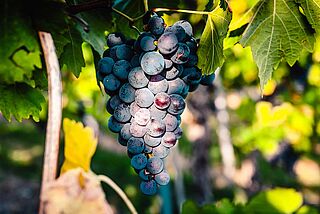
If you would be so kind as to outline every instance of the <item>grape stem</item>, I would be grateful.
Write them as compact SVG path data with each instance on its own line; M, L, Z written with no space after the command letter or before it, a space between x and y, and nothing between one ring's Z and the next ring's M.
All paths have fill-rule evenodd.
M206 11L198 11L190 10L180 9L164 8L153 8L152 11L157 12L172 12L187 13L191 14L206 15L210 14L210 12Z
M111 8L112 10L113 11L118 14L122 16L127 19L130 23L132 23L136 20L135 19L122 12L117 9L113 7Z
M122 199L125 203L132 214L136 214L138 213L130 200L124 192L113 180L108 177L104 175L98 175L98 179L102 182L104 182L110 186Z
M144 5L145 13L149 11L148 2L148 0L144 0Z

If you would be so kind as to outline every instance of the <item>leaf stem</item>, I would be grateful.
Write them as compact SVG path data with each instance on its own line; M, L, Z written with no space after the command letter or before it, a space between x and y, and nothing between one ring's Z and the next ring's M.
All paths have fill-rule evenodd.
M143 0L144 4L144 6L145 12L149 11L148 2L148 0Z
M210 12L206 11L198 11L190 10L180 9L164 8L153 8L152 11L157 12L174 12L187 13L191 14L206 15L210 14Z
M132 23L136 20L135 19L122 12L117 9L113 7L111 8L112 10L113 11L118 14L122 16L128 20L128 21Z
M124 192L113 180L108 177L104 175L98 175L98 179L103 182L104 182L110 186L122 199L125 203L132 214L136 214L138 213L132 203Z

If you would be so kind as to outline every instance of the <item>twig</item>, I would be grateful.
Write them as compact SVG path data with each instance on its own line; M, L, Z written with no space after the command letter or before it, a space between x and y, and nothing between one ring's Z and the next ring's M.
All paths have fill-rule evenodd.
M145 13L149 11L148 2L148 0L144 0L144 5Z
M180 9L164 8L153 8L152 11L157 12L174 12L187 13L192 14L207 15L211 13L207 11L198 11L190 10Z
M43 205L42 196L44 191L49 183L55 180L57 171L58 156L59 150L59 140L61 124L62 112L62 85L61 81L60 68L58 60L56 53L54 43L51 34L49 33L39 31L38 33L44 55L48 77L48 101L49 105L48 110L48 119L46 133L45 149L44 158L42 180L41 190L40 197L40 202L39 213L43 214L44 203Z
M125 203L132 214L136 214L138 213L132 203L127 196L123 191L113 180L108 177L104 175L98 175L99 180L104 182L110 186L122 199Z

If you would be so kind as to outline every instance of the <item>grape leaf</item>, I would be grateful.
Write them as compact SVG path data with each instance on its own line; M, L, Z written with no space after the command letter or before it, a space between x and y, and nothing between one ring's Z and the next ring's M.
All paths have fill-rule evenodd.
M0 67L0 81L8 84L12 84L16 82L28 82L32 76L32 72L36 66L41 68L40 53L36 32L32 30L32 24L30 16L26 15L23 1L18 0L14 1L5 0L0 2L0 42L1 46L0 51L0 56L1 60ZM17 57L17 54L22 57Z
M84 171L88 172L90 169L91 158L95 152L97 144L97 140L94 136L93 130L89 127L84 127L82 123L78 122L65 118L63 122L63 128L65 136L65 151L64 149L65 158L64 162L62 166L61 171L63 173L71 169L81 167Z
M212 74L219 67L221 67L224 61L223 48L223 41L227 34L228 30L228 26L231 20L231 13L227 10L225 11L218 6L208 15L208 17L205 28L200 39L199 48L197 52L198 58L199 56L198 66L202 71L203 74Z
M296 2L300 4L303 9L306 16L309 22L319 35L320 31L320 1L318 0L296 0Z
M259 70L260 85L262 90L264 86L271 77L273 70L277 69L279 64L282 59L286 60L291 67L299 57L302 49L305 48L309 51L312 51L314 42L314 37L307 23L294 0L275 0L271 1L263 0L256 5L254 14L240 42L244 47L251 46L253 57L258 66Z
M31 115L35 121L39 121L39 116L41 109L41 104L45 102L45 100L42 94L38 89L30 87L30 86L24 83L15 83L17 84L8 85L0 84L0 92L1 96L0 103L0 110L5 118L9 121L11 121L11 116L14 116L20 123L24 119L28 119Z
M67 31L65 35L65 37L69 39L70 41L71 42L66 45L65 46L60 58L61 65L66 65L68 71L70 71L77 77L79 77L81 70L81 68L85 66L84 57L83 59L82 50L82 42L83 42L79 32L74 29L73 26L69 26Z

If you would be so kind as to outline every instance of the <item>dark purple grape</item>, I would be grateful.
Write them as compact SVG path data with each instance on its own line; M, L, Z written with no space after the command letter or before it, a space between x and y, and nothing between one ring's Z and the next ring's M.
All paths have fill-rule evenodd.
M171 94L173 95L170 95L171 102L169 107L168 110L169 113L175 115L181 114L183 111L185 107L185 102L183 98L184 97L180 97L182 96L175 94Z
M134 88L139 89L137 88L141 88L146 87L149 81L141 67L135 67L129 72L128 79L129 82Z
M186 44L189 48L191 53L196 54L198 46L198 45L195 39L191 38L193 39L190 39L190 40L186 42Z
M198 62L198 58L197 55L193 54L190 54L188 58L188 60L186 64L184 65L189 67L196 66Z
M148 107L152 105L154 100L154 96L152 92L147 88L144 88L136 90L135 96L135 100L138 106L143 107Z
M186 38L187 36L185 31L183 27L179 25L172 25L174 26L170 26L165 29L165 33L170 32L175 34L179 42L183 42Z
M99 59L98 66L98 72L102 75L104 76L111 73L114 65L115 63L113 59L109 57L105 57L100 60Z
M167 185L169 183L170 179L170 177L167 171L165 170L162 171L162 172L154 176L156 177L154 178L157 183L157 184L162 185Z
M171 94L182 94L185 90L186 87L188 90L188 85L181 79L180 78L176 78L176 79L168 81L168 85L169 85L167 94L168 92L169 96ZM186 90L187 92L189 91L187 90Z
M127 122L131 119L130 108L128 105L123 103L124 104L121 104L116 107L114 111L114 115L113 115L116 120L120 122L124 122L123 123Z
M163 76L159 75L153 75L155 76L151 76L148 85L148 87L153 94L156 94L162 92L166 92L168 88L168 83L166 79Z
M185 44L183 43L179 43L178 46L178 48L176 52L172 55L171 59L174 63L179 64L183 64L187 62L188 60L188 56L189 58L190 51L189 47Z
M147 165L146 167L149 172L153 174L157 174L161 172L163 169L164 165L162 159L161 159L157 157L150 157L152 158L148 159Z
M144 169L140 170L139 175L139 176L143 181L147 181L150 180L151 174L150 172L147 172L147 170Z
M122 128L124 125L125 124L121 123L114 118L114 116L111 116L108 121L108 124L109 130L115 133L119 133Z
M122 85L119 91L119 97L123 102L128 103L128 104L133 102L135 98L135 89L128 83L124 83L126 84Z
M213 73L209 75L203 75L201 78L200 84L207 86L212 85L215 78L215 74Z
M118 95L114 96L113 96L107 101L110 103L110 107L114 110L116 107L122 103Z
M155 39L156 38L149 36L145 36L141 39L140 44L140 46L142 50L146 52L150 51L154 51L156 48L155 43L154 45Z
M170 151L170 149L166 147L161 144L159 145L158 146L153 148L153 154L154 156L162 159L167 157Z
M147 133L144 137L145 144L151 147L156 147L161 143L161 139L163 138L159 137L153 137L148 134Z
M141 59L141 66L144 72L149 75L156 75L160 73L161 73L164 68L164 59L162 55L160 53L152 51L153 52L148 52L143 55Z
M165 124L162 120L158 119L152 118L148 124L147 126L148 128L148 134L153 137L158 137L164 134L165 132L165 128L166 128Z
M127 144L128 140L125 139L120 136L122 135L118 135L118 143L123 146L127 146Z
M148 195L155 195L157 192L157 185L155 181L154 180L150 180L148 181L142 181L140 184L140 189L143 194Z
M193 30L191 24L187 21L183 20L179 20L181 21L177 21L176 24L175 22L173 26L180 26L184 29L186 34L191 37L193 36Z
M150 115L151 113L151 118L159 119L163 119L167 113L166 110L162 110L158 109L154 104L150 107L149 106Z
M167 132L171 132L175 130L176 129L178 125L178 121L176 117L177 116L170 115L172 114L167 114L163 120L166 125L166 130Z
M118 47L118 45L110 48L109 49L109 54L111 58L115 61L119 60L118 59L116 55L116 51Z
M156 35L157 36L161 35L162 34L163 34L165 28L165 24L163 18L162 18L158 16L152 16L149 20L148 24L148 28L152 34Z
M144 153L147 154L151 154L153 152L153 148L149 146L146 144L145 143Z
M150 117L150 111L148 109L144 108L140 108L134 115L134 121L138 123L138 124L143 126L147 125L148 121L149 123Z
M125 36L124 38L123 34L119 33L112 33L108 35L107 40L107 44L109 48L114 47L112 46L120 45L125 43Z
M165 72L165 78L169 80L175 79L176 77L181 76L179 75L183 73L183 66L179 66L177 65L172 67L166 71Z
M118 60L125 60L129 61L133 55L133 52L129 45L124 44L120 44L122 45L118 45L116 51L116 56Z
M112 74L109 74L104 78L103 83L104 87L106 91L106 93L110 94L110 92L114 92L118 90L119 89L121 84L119 80L119 79Z
M128 152L129 152L133 154L139 154L143 152L144 148L144 142L142 138L137 138L133 137L129 139L127 145Z
M131 125L130 123L126 123L122 128L120 132L119 137L120 135L123 139L128 140L132 137L132 134L130 132L130 125Z
M155 106L159 109L165 109L169 107L170 103L170 97L167 93L163 92L161 92L157 94L156 95L154 98L154 102Z
M166 132L162 138L162 140L161 144L166 147L170 148L174 146L177 142L177 138L175 134L173 133L175 132Z
M116 62L113 67L113 74L118 78L121 80L126 80L128 77L128 73L130 72L131 68L131 66L129 62L125 60L120 60Z
M133 67L139 67L140 65L140 60L139 59L140 55L137 55L137 54L133 56L130 61L131 67L135 68Z
M131 164L134 169L140 170L145 168L147 163L147 157L143 154L138 154L134 156L133 156L131 160Z
M165 55L170 54L177 50L178 46L178 40L175 34L169 32L167 33L162 34L158 40L158 48L160 52L160 53L165 54Z
M142 126L138 124L138 123L133 120L133 121L130 126L130 132L132 136L139 138L141 138L147 133L148 129L146 126Z

